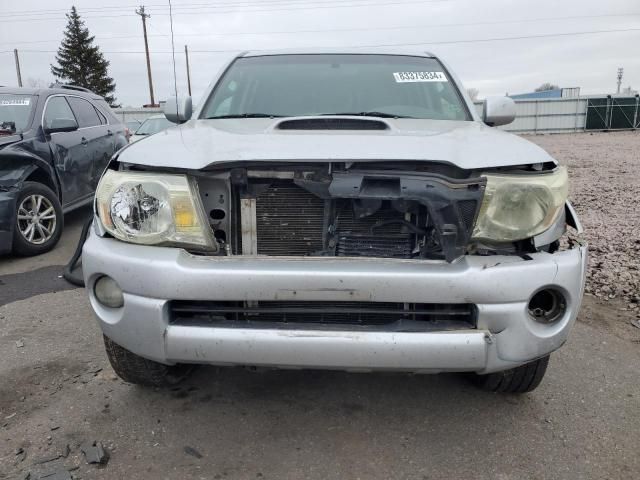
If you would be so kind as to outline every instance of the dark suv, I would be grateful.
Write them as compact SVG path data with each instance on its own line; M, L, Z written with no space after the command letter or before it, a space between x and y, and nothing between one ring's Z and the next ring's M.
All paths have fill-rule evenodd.
M125 134L125 127L118 119L102 97L79 87L64 85L48 89L0 88L0 254L11 252L22 255L36 255L52 249L59 239L63 228L63 214L91 202L100 176L112 155L128 143Z

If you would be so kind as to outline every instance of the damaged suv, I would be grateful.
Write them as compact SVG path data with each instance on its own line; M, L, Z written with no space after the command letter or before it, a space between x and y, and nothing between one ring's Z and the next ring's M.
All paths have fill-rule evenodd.
M42 254L54 248L61 236L64 222L63 214L91 203L100 177L110 159L117 150L128 143L124 127L103 98L82 87L56 84L51 88L0 88L0 254L13 253L26 256Z
M339 369L353 371L390 370L420 373L467 372L486 390L522 393L536 388L545 372L550 354L564 343L578 312L584 287L587 250L579 235L581 228L568 199L567 171L545 152L524 139L491 127L512 122L516 105L508 98L487 98L481 118L454 75L437 57L424 53L264 52L238 55L217 76L193 114L190 97L169 99L164 111L169 119L180 124L120 151L103 175L96 193L94 226L83 249L83 269L90 301L104 335L107 354L115 371L127 382L160 386L181 380L194 364ZM567 226L578 232L566 240Z

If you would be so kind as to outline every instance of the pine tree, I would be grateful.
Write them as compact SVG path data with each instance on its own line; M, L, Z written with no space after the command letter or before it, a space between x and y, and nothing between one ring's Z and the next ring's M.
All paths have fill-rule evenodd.
M103 96L109 105L115 106L116 99L113 94L115 90L114 80L108 76L109 61L104 58L98 47L93 45L95 36L91 36L77 12L76 7L72 6L70 14L66 14L68 21L61 45L56 56L57 66L51 65L51 73L60 81L89 89L99 95Z

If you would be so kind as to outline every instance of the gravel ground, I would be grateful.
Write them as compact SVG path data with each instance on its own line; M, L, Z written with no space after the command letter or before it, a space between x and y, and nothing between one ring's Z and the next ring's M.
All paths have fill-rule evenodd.
M618 298L626 302L626 307L640 314L640 213L638 203L640 199L640 134L636 132L610 132L604 133L532 136L525 137L541 146L568 168L571 182L570 197L583 224L590 251L589 268L586 292L606 300Z

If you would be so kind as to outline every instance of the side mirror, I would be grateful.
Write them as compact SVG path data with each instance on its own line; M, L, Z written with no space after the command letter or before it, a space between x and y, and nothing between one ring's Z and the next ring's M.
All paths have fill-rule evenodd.
M71 132L77 130L78 126L75 120L69 119L53 119L50 125L44 128L45 133L47 134L65 132Z
M192 100L190 96L177 96L179 97L172 96L167 99L164 108L164 115L170 122L178 124L184 123L190 119L192 114Z
M490 126L497 126L509 124L513 122L516 116L516 106L514 101L510 97L494 96L492 97L488 97L484 100L483 117L483 122Z

